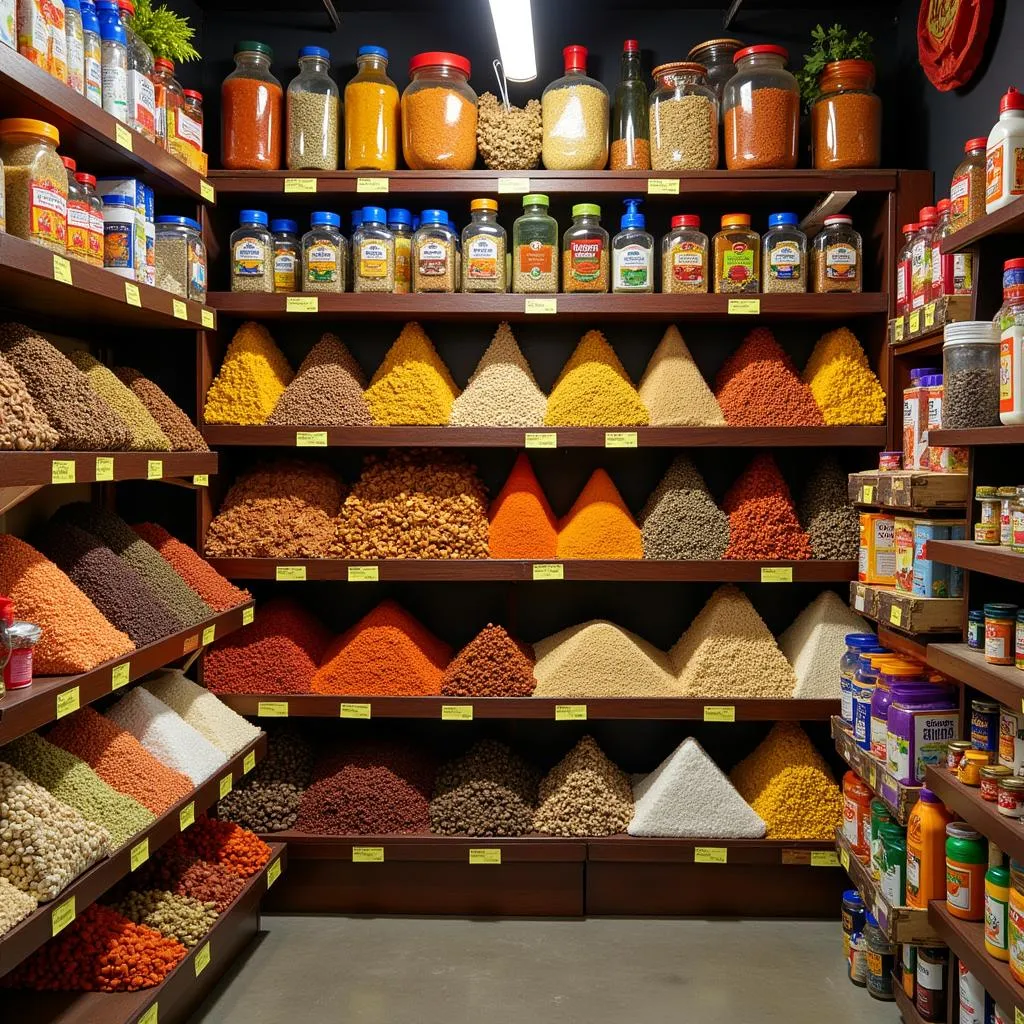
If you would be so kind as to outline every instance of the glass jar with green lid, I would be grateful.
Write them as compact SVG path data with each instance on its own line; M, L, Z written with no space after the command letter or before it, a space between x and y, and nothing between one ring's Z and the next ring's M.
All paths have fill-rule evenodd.
M892 813L884 802L877 798L873 798L870 803L870 828L871 828L869 865L872 876L876 881L880 879L880 861L882 853L882 842L881 829L883 825L896 823Z
M600 206L583 202L572 207L573 225L563 234L562 263L562 289L566 292L594 292L607 293L609 289L609 234L600 224Z
M882 848L879 861L881 891L891 906L904 906L906 902L906 873L907 853L906 830L894 822L880 825L881 844Z
M523 197L523 213L513 224L513 292L518 293L558 293L558 222L548 214L549 198L542 194L528 194Z

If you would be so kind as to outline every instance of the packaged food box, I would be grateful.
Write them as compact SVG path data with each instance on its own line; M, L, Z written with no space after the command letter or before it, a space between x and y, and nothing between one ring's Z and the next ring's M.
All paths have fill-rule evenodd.
M896 556L894 538L895 517L884 513L862 512L860 516L860 540L858 562L858 581L866 583L890 585L895 584Z
M915 538L914 533L915 519L898 515L894 520L893 531L893 544L895 555L894 583L897 590L906 593L913 593Z
M929 540L956 540L965 538L965 523L922 519L915 519L913 523L913 557L912 594L928 597L962 597L963 579L962 570L925 557L926 547Z

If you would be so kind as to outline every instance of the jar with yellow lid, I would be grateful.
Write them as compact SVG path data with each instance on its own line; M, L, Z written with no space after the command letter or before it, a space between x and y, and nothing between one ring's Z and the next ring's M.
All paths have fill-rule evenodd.
M68 184L67 169L56 151L60 141L58 129L47 122L24 118L0 119L0 158L3 168L5 187L7 233L43 246L62 255L66 252Z
M958 780L968 786L980 786L981 779L980 770L991 762L989 752L973 749L965 751L957 771Z
M760 265L760 235L751 229L751 218L748 214L728 213L721 217L721 229L713 238L714 269L714 292L719 293L758 293L760 289L761 270Z
M491 198L478 198L471 202L471 221L463 230L461 239L462 251L462 292L507 292L506 261L507 239L506 231L497 221L498 203Z
M1024 487L1017 487L1016 496L1010 506L1010 545L1012 550L1019 553L1024 553Z

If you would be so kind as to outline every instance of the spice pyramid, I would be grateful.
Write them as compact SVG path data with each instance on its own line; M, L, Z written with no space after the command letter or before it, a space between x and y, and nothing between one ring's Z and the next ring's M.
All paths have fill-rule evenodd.
M207 394L204 415L206 422L248 425L264 425L293 377L292 369L265 326L249 321L240 326L230 342L222 365Z
M651 426L714 426L725 425L725 418L713 394L701 374L677 327L670 324L652 356L638 386L639 397L649 413Z
M818 466L806 481L797 510L800 524L807 533L814 558L855 560L858 556L859 544L859 515L849 501L847 478L834 458L828 455Z
M113 372L122 383L130 389L157 422L175 451L206 452L210 450L204 439L186 413L180 408L152 381L133 368L127 367L114 367Z
M364 394L365 378L358 364L337 336L327 331L307 354L294 378L281 396L268 420L272 425L349 426L368 426L372 422Z
M788 488L771 455L765 454L756 456L747 469L728 491L723 502L723 508L730 520L730 540L724 556L728 559L755 560L799 560L812 558L810 541L800 525Z
M415 321L405 325L374 375L365 394L374 425L444 425L448 423L458 390L448 369L441 359L423 328Z
M548 426L618 426L645 425L649 423L649 415L622 364L600 330L591 330L586 333L559 374L548 400L544 421Z
M841 695L837 667L846 649L845 636L850 633L872 633L867 621L853 611L835 592L826 589L805 607L793 622L779 637L779 647L794 669L797 681L793 696L797 698L818 699L839 699Z
M445 670L442 678L441 691L443 696L488 697L494 696L529 697L537 684L533 674L533 660L528 650L509 635L504 628L490 623L455 656Z
M555 558L557 553L558 535L556 519L535 475L527 455L521 452L517 457L509 476L490 507L489 520L489 546L491 557L502 559L534 559Z
M575 698L679 696L679 691L668 658L664 653L640 637L607 620L593 620L561 631L535 644L534 649L537 660L533 670L537 681L534 696Z
M594 472L568 513L559 524L557 557L567 559L639 559L643 557L643 547L640 530L604 468L598 468Z
M774 725L765 740L733 770L730 778L739 793L766 823L768 839L832 840L842 820L842 797L827 765L798 724L780 721Z
M827 425L855 424L882 424L885 420L885 393L877 377L871 369L866 355L855 335L844 327L825 333L815 345L802 376L820 409Z
M809 388L802 382L789 357L777 343L770 329L760 327L751 332L737 350L727 358L717 375L715 396L727 423L733 426L820 426L825 422Z
M695 698L718 697L751 698L792 698L796 679L792 668L779 649L773 636L746 596L735 586L723 585L716 590L678 642L669 651L671 666L684 696Z
M539 804L534 817L533 830L548 835L569 836L601 836L624 832L633 813L633 797L629 777L609 760L590 735L583 737L541 781L539 789Z
M694 738L690 737L683 741L657 768L634 785L635 812L628 828L628 834L638 836L728 839L732 838L755 839L765 836L766 825L735 789L729 780Z
M717 507L701 475L685 455L678 455L646 503L640 517L644 557L650 559L687 560L717 560L722 558L729 542L729 520L727 515Z
M438 639L394 601L385 600L352 627L329 644L320 667L313 678L311 688L314 693L364 695L440 695L441 678L452 652L449 646Z
M59 435L50 425L45 413L37 407L16 370L6 359L0 356L0 451L21 450L45 450L55 448Z
M508 323L502 322L463 391L454 401L449 422L453 426L490 426L529 427L543 425L547 399L540 389Z

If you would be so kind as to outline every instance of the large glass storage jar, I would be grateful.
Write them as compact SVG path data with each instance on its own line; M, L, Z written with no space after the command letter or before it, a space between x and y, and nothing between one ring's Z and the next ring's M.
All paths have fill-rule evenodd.
M554 293L558 291L558 223L548 212L549 198L542 194L530 194L523 197L523 214L513 223L513 271L512 275L513 293Z
M156 286L180 296L197 302L205 302L207 287L207 265L206 254L198 222L188 217L163 215L156 218L155 256L156 268Z
M547 85L542 94L542 112L543 126L542 159L545 168L559 170L600 170L606 167L609 150L609 97L604 85L586 74L587 48L577 44L563 48L565 75Z
M653 70L655 88L650 101L651 169L656 170L695 170L714 169L718 163L718 103L713 89L707 84L705 66L688 62L676 62L659 66Z
M823 230L815 237L813 244L813 277L814 291L818 293L837 292L861 292L863 288L863 264L862 237L852 226L852 218L847 215L835 215L825 218Z
M714 90L718 104L721 111L725 84L737 73L734 58L736 51L743 47L743 42L730 38L721 38L706 41L693 47L687 56L688 60L702 65L706 68L708 85Z
M782 47L773 45L759 45L744 48L735 54L736 74L726 85L723 98L726 164L729 169L795 168L797 164L800 96L796 78L785 68L789 53Z
M280 83L269 70L274 51L268 45L253 40L236 43L234 57L236 68L222 82L221 140L221 160L224 167L231 170L278 170L281 166L281 149L283 90Z
M153 79L156 116L156 135L158 144L165 149L171 149L170 140L174 136L178 122L179 113L184 103L183 89L174 76L174 65L171 60L164 58L155 58L154 63Z
M34 119L13 118L0 120L0 154L5 182L6 233L34 242L63 255L66 248L68 181L66 169L56 150L60 140L58 131L53 125Z
M357 72L345 87L344 161L346 170L396 170L400 128L400 100L397 87L387 74L388 50L378 46L361 46L357 54Z
M471 71L471 61L454 53L431 51L413 57L409 65L410 82L401 96L401 120L404 158L409 168L415 170L433 169L462 170L473 169L477 153L477 96L468 81Z
M565 292L592 292L605 293L609 291L610 283L609 252L609 234L600 224L601 209L596 204L577 204L572 207L573 224L563 234L562 259L562 287Z
M941 413L942 429L970 429L999 425L1000 373L999 329L992 321L966 321L947 324L944 329L943 360L943 395Z
M819 78L820 95L811 107L812 155L815 168L827 170L850 168L878 167L880 162L882 105L880 98L874 94L875 68L869 60L840 60L826 65Z
M288 141L287 166L289 170L336 170L338 166L339 89L329 75L330 55L326 48L307 46L300 49L298 58L299 72L289 85L287 92L286 132Z
M128 86L128 125L152 141L156 141L156 120L154 86L151 78L154 68L154 57L151 49L134 31L132 26L135 10L133 0L118 0L126 32L128 64L127 82Z

